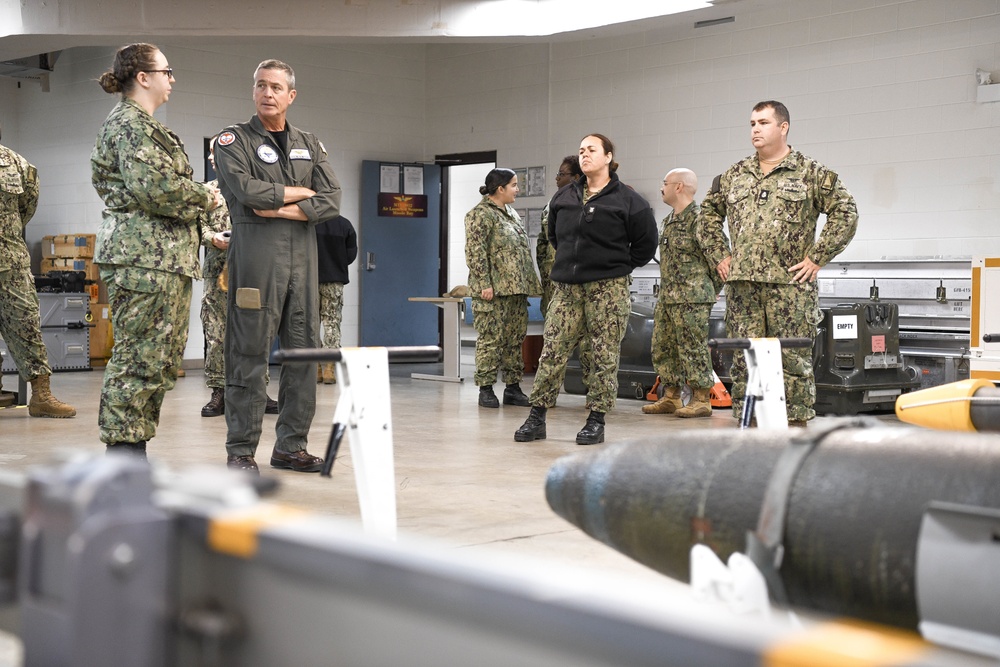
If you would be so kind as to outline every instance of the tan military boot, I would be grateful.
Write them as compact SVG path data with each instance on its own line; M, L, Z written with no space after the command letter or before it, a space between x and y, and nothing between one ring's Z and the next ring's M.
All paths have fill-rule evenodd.
M646 414L672 414L682 407L681 392L680 387L674 386L667 387L662 398L651 404L642 407L642 412Z
M322 366L322 378L324 384L335 384L336 380L333 363L323 363Z
M709 417L712 415L712 409L710 401L710 389L693 389L693 395L687 406L678 409L675 414L677 417L686 418Z
M317 367L317 371L316 380L317 384L323 383L323 364L318 362Z
M50 392L50 376L45 375L38 377L31 381L32 391L28 406L29 416L36 417L68 418L76 416L75 408L56 399Z

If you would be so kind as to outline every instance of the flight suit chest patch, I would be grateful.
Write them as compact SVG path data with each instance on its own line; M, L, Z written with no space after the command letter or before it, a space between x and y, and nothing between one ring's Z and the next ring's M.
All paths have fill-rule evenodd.
M268 164L275 164L278 160L278 155L276 150L268 144L263 144L258 147L256 152L259 159Z
M310 151L307 149L298 148L292 149L289 153L289 160L311 160Z

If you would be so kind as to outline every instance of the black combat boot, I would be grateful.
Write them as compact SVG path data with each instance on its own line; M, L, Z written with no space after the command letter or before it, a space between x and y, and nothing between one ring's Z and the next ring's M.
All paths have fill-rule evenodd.
M545 417L547 408L542 407L532 406L528 417L524 423L514 434L514 440L517 442L528 442L546 439L546 428Z
M134 443L130 442L117 442L106 445L106 455L114 455L118 456L122 455L131 456L144 462L148 461L146 450L146 441L139 441Z
M518 383L513 383L506 386L503 396L503 404L522 407L527 407L530 405L528 397L523 392Z
M478 406L486 408L499 408L500 404L491 385L485 385L478 388L480 389L478 401Z
M225 411L225 393L224 388L213 388L211 397L209 401L201 410L201 417L215 417L223 415Z
M265 414L279 414L279 408L278 403L274 398L273 400L270 396L266 396Z
M588 445L604 443L605 413L598 412L591 410L584 427L576 436L576 443L579 445Z

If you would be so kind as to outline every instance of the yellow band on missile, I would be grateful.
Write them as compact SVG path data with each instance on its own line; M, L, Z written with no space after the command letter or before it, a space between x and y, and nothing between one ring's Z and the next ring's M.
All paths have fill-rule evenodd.
M846 621L821 624L765 650L762 657L762 664L766 667L869 667L906 664L928 650L931 646L914 633L886 627L845 620Z
M994 386L992 382L982 378L964 380L900 395L896 400L895 413L901 421L933 429L960 431L975 431L970 414L970 398L981 388Z
M232 510L214 517L209 521L207 533L207 544L214 551L242 558L249 558L255 555L258 547L258 535L260 531L275 525L284 525L291 521L301 520L310 514L303 510L279 505L259 504L251 507Z

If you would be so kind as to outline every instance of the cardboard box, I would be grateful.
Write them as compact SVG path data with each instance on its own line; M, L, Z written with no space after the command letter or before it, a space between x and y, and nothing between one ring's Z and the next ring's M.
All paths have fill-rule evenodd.
M91 324L95 325L90 329L90 359L106 359L110 357L114 341L110 320L109 305L105 303L90 304Z
M58 257L69 258L93 258L96 234L79 234L75 235L64 234L43 237L42 244L42 258L54 258Z
M94 264L92 259L85 258L50 257L41 259L40 270L43 273L48 273L52 271L84 271L86 280L99 280L99 273L98 266Z

